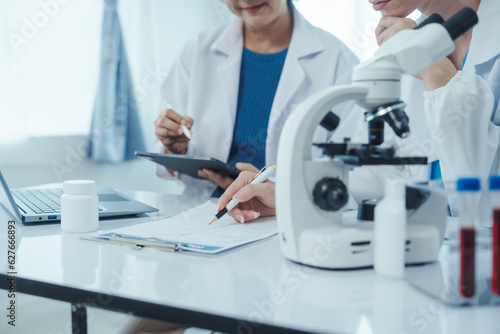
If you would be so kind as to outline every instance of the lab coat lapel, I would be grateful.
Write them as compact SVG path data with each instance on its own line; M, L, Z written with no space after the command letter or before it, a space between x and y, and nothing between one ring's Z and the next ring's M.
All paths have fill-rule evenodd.
M277 150L277 144L281 131L288 116L293 111L293 107L290 103L294 95L307 77L307 74L301 64L301 58L323 51L324 49L323 43L317 35L313 26L303 18L301 14L293 7L294 23L294 30L281 76L274 99L268 126L267 146L266 159L271 164L270 158L276 156L276 152L273 152L273 148Z
M224 55L226 59L222 61L217 70L222 89L221 96L226 102L225 104L227 113L225 113L221 110L222 115L230 115L229 122L230 129L227 130L232 133L231 129L234 124L237 106L240 73L241 61L243 48L242 21L237 17L223 32L217 40L212 45L210 49L214 52Z
M474 50L474 53L467 56L466 67L469 63L476 66L484 63L499 55L500 53L500 43L498 43L498 32L500 28L499 18L500 16L500 7L498 4L498 0L482 0L477 13L479 20L477 26L473 27L473 32L470 50Z

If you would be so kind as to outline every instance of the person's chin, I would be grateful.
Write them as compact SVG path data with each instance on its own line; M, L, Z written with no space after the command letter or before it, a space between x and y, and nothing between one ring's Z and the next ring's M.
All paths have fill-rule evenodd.
M245 25L252 28L256 29L260 29L266 26L267 22L266 18L264 17L254 17L256 16L253 17L244 19Z

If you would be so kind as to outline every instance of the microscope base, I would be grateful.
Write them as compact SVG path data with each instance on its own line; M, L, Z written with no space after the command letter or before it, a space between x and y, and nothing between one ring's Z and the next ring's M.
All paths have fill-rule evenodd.
M330 226L304 229L299 237L297 258L293 258L287 253L287 257L292 261L316 267L330 269L357 269L373 266L374 256L374 227L373 222L354 222ZM435 261L437 259L442 242L438 228L429 225L409 224L407 230L406 264L418 264Z

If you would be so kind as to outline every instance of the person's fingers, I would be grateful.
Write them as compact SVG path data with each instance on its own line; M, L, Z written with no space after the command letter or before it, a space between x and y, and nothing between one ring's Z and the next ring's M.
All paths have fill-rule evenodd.
M256 184L248 184L248 185L239 190L238 192L233 195L233 198L237 201L241 203L246 202L261 193L259 192L258 192L260 187L256 187Z
M201 169L198 173L199 176L206 178L220 186L223 189L227 189L229 186L233 181L233 179L228 177L223 176L220 174L212 170L208 169Z
M381 18L375 30L375 33L378 45L381 45L391 38L394 35L398 32L405 29L414 29L417 25L413 20L406 18L402 18L390 16L385 16Z
M247 171L242 171L239 175L231 184L221 196L219 199L218 210L220 210L226 206L229 201L233 198L234 194L251 182L256 173Z
M186 143L190 141L187 137L183 136L175 137L169 136L164 138L164 142L168 143L167 144L167 145L171 145L177 143Z
M397 17L393 16L383 16L380 20L375 30L375 34L377 35L388 28L392 27L395 23L402 19L402 18Z
M194 120L188 116L184 116L180 115L170 108L165 111L165 116L158 122L160 127L164 127L171 131L176 135L183 135L184 132L181 126L184 125L190 130L194 123Z
M243 224L245 221L244 213L237 207L236 207L229 211L228 214L230 216L237 221Z
M188 129L191 130L192 126L194 125L194 121L191 117L187 116L183 116L184 120L185 120L185 124Z
M258 212L253 210L241 210L242 213L244 218L245 222L249 222L254 220L260 217L262 215Z
M181 124L182 120L184 119L182 115L179 114L172 109L171 110L170 108L165 111L165 118L173 121L178 124Z
M178 136L183 134L180 124L171 119L164 117L160 117L162 118L158 118L155 122L155 129L165 129L165 131L170 131L170 133L165 133L168 135L173 135Z
M175 137L182 138L180 137L185 137L184 135L180 136L175 132L163 127L156 127L155 130L155 134L158 138Z
M253 165L249 163L246 163L240 162L236 164L236 168L241 171L246 171L255 172L255 173L259 172L259 169Z
M240 203L243 203L248 201L255 197L263 202L267 202L270 195L275 196L271 192L270 184L263 182L265 183L253 184L248 184L247 186L243 187L233 195L233 198Z
M242 210L236 207L227 214L237 221L241 223L251 222L252 221L260 217L261 215L260 213L253 210Z
M376 36L377 44L379 46L380 46L386 42L394 33L392 30L388 29L386 30L385 30L380 34Z
M377 36L379 35L389 27L385 24L384 19L387 17L382 17L382 18L379 22L376 28L375 29L375 36Z
M165 147L167 152L173 154L186 154L187 152L187 150L188 144L184 142L174 142L166 145L164 144Z

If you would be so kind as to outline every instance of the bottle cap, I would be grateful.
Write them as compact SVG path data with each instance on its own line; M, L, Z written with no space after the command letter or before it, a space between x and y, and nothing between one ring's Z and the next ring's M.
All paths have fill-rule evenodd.
M500 190L500 175L491 175L489 179L489 189L492 190Z
M473 177L468 177L466 178L459 178L457 181L457 191L479 191L481 188L480 182L479 178Z
M95 181L91 180L69 180L63 182L63 191L65 194L69 194L82 195L91 194L95 193L96 186Z

